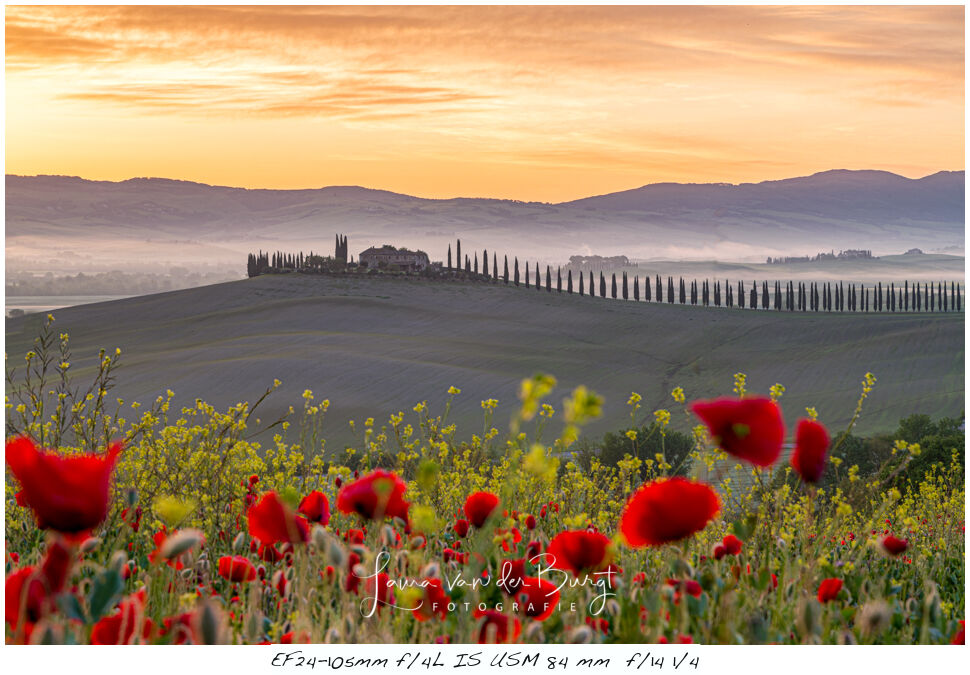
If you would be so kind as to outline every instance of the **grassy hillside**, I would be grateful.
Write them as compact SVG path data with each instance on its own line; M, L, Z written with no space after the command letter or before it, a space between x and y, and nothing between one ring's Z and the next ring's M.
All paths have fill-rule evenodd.
M864 373L871 370L879 379L857 428L863 432L890 430L900 418L919 411L935 416L960 414L964 400L964 315L867 315L863 316L761 312L624 302L508 287L398 279L344 279L292 276L270 276L57 311L56 329L72 334L73 369L80 376L90 373L99 347L121 347L124 355L114 396L147 402L170 387L183 405L199 397L219 407L256 398L278 377L284 384L264 405L278 412L301 404L304 388L331 400L327 435L333 447L350 439L348 420L377 416L377 424L425 399L439 413L451 384L462 389L451 415L465 433L481 428L481 400L492 396L500 401L495 420L502 429L515 403L518 381L540 370L555 375L560 382L550 401L560 410L562 396L582 383L605 396L604 417L586 430L594 434L619 427L629 421L626 402L631 390L643 394L645 416L660 407L672 407L671 388L682 385L690 399L731 393L733 372L747 372L749 391L764 392L777 381L787 386L783 406L790 423L809 405L817 407L822 421L837 428L850 418ZM44 316L35 315L6 321L6 351L12 364L20 364Z

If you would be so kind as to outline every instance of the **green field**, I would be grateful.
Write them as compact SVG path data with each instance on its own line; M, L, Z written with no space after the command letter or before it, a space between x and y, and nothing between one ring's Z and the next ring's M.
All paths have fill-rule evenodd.
M72 371L82 380L92 373L99 347L124 351L114 396L145 402L172 388L180 405L201 398L218 407L257 399L277 377L283 386L265 402L264 421L292 405L299 408L305 388L331 401L326 432L331 448L352 440L348 420L409 410L426 398L433 412L441 412L450 385L461 388L450 417L466 435L482 429L481 400L492 397L501 401L494 417L501 429L515 407L518 381L538 371L554 374L560 382L551 399L558 411L562 398L576 385L585 384L605 397L604 416L585 430L594 435L628 423L627 399L633 390L644 395L642 414L674 405L668 392L681 385L690 399L731 393L733 373L746 372L751 392L764 392L777 381L788 389L781 402L790 424L811 405L829 427L840 428L852 415L863 375L870 370L879 379L856 429L863 433L892 430L908 414L960 415L964 404L964 318L962 314L855 315L785 313L616 301L504 286L385 278L378 279L288 275L263 277L56 311L55 331L71 333ZM35 315L6 320L8 365L20 365L44 317ZM674 426L686 426L675 414Z

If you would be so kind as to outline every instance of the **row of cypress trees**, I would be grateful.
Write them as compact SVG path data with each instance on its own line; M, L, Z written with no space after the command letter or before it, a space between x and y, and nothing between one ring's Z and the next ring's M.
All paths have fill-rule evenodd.
M728 281L691 280L688 285L681 276L675 289L674 278L667 276L666 289L660 274L653 281L648 277L644 279L642 299L648 301L721 307L719 306L782 311L871 312L911 312L962 311L961 285L953 281L932 283L906 281L900 288L894 282L884 286L881 282L872 287L841 282L812 283L775 281L772 288L766 280L759 285L753 281L747 290L743 281L738 281L736 288ZM511 276L508 257L504 255L502 275L499 274L497 256L493 251L490 268L488 250L483 251L481 270L477 251L465 256L462 267L453 266L452 249L449 244L447 258L447 269L472 273L520 286L553 292L552 266L546 266L544 286L540 267L537 262L532 275L530 263L525 263L521 274L518 257L513 258ZM574 282L572 270L568 270L564 280L560 266L555 273L555 291L566 293L641 301L641 283L638 275L631 280L625 271L618 281L616 273L611 273L608 292L605 274L600 270L598 282L591 270L588 274L588 285L584 273L577 274L578 282ZM461 260L461 244L459 239L456 244L457 260Z

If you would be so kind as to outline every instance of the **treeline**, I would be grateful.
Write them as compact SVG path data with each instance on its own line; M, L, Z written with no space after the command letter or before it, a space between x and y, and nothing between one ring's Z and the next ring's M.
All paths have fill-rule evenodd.
M522 264L514 257L510 266L508 256L503 256L503 268L499 275L497 256L493 251L491 273L494 280L535 289L606 298L638 301L783 311L870 312L914 312L962 311L961 284L954 282L925 283L904 281L901 287L892 282L884 286L881 282L871 287L841 282L810 283L800 282L753 282L746 286L744 281L733 282L716 280L686 280L681 276L675 284L674 277L668 276L665 283L661 276L630 277L627 272L610 274L609 281L601 269L597 277L592 271L575 274L567 265L565 276L562 267L557 267L555 274L548 264L542 272L538 262L533 269L529 261ZM463 256L464 270L479 273L479 253ZM486 249L481 255L483 275L489 276L488 253ZM452 267L452 250L449 244L446 269L461 269ZM460 239L457 243L457 260L462 261Z
M785 264L790 263L813 262L828 260L848 260L871 259L879 259L873 257L871 250L866 250L848 249L850 250L841 251L837 254L833 251L827 253L821 252L814 256L784 257L767 257L766 264Z
M937 312L962 311L962 291L958 282L878 283L874 286L840 282L819 283L768 281L746 283L715 280L691 280L645 276L610 273L609 280L603 271L574 272L571 266L542 269L539 263L522 262L505 254L500 262L494 250L463 252L459 238L453 248L449 243L445 265L435 263L421 276L432 277L460 277L493 282L583 296L663 303L797 312ZM355 265L347 262L346 238L337 235L336 256L326 258L315 254L259 253L249 255L249 276L282 271L309 271L314 272L345 271Z
M9 296L54 296L77 295L138 295L185 289L205 285L236 280L240 278L239 272L232 274L226 271L200 272L181 269L170 274L153 273L132 273L117 271L99 273L56 276L51 274L40 277L28 276L9 278L5 284L5 293Z

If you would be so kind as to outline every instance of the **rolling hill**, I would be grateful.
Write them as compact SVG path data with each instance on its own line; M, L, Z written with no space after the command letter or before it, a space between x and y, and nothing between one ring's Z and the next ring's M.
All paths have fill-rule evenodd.
M492 397L501 401L494 420L502 430L515 407L518 381L540 370L560 379L550 401L560 410L563 396L582 383L605 396L604 417L588 428L594 435L623 426L629 420L626 402L632 390L644 395L644 416L661 407L676 408L668 392L681 385L691 399L731 393L733 373L745 371L751 392L765 392L778 381L787 387L782 403L790 424L811 405L834 430L844 426L853 412L863 375L870 370L879 378L857 428L862 432L889 431L901 417L917 412L938 416L960 414L964 404L964 315L843 315L761 312L615 301L504 286L424 281L413 279L302 276L271 276L56 311L56 330L71 333L75 374L90 376L98 349L121 347L124 355L114 396L146 402L171 387L180 404L191 404L197 396L221 408L243 400L254 401L276 377L284 384L267 402L262 418L300 404L304 388L332 401L326 431L332 447L351 440L348 420L374 416L379 422L426 399L434 413L441 413L450 385L462 388L451 414L465 437L482 431L481 400ZM6 320L6 350L13 364L29 349L42 315ZM685 417L675 412L674 424L686 429Z

